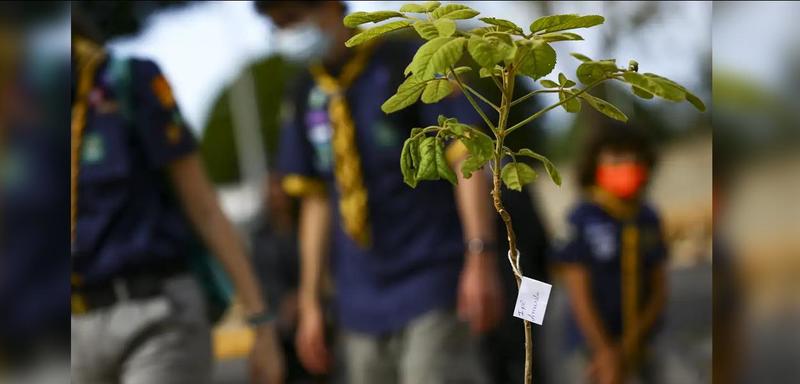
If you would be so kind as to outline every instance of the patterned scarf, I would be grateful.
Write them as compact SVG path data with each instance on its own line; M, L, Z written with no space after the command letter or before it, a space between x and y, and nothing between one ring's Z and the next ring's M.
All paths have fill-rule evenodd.
M88 110L88 101L89 93L94 85L94 79L98 67L106 57L105 51L99 45L79 37L72 39L74 64L78 71L77 85L73 101L71 117L71 147L70 214L70 230L71 242L75 241L75 236L77 217L78 187L80 152L82 144L83 133L86 125Z
M361 162L356 143L356 129L346 97L346 91L364 70L375 44L368 44L359 49L352 58L344 65L338 79L331 76L321 64L312 65L310 70L318 88L324 92L329 98L328 112L333 131L332 144L334 160L334 175L339 194L339 211L342 219L344 231L361 247L369 247L371 239L368 216L368 199L362 173Z

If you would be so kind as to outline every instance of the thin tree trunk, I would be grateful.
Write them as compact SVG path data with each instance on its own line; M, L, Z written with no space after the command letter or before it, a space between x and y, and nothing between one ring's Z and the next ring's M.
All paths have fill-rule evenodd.
M501 196L501 162L504 152L505 129L507 125L515 82L515 74L512 67L510 73L503 74L502 82L503 88L501 106L497 128L497 136L492 174L493 178L493 187L492 191L493 205L505 224L510 253L510 259L511 267L515 277L518 289L520 288L522 272L519 268L519 254L516 244L516 237L510 215L503 206ZM533 352L532 327L530 322L524 320L525 346L524 384L533 384L533 365L532 356Z

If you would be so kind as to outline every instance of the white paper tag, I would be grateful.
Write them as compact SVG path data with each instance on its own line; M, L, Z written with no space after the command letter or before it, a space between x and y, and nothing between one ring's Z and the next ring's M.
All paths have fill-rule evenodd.
M514 311L514 316L524 320L530 321L538 325L542 325L552 285L529 278L523 276Z

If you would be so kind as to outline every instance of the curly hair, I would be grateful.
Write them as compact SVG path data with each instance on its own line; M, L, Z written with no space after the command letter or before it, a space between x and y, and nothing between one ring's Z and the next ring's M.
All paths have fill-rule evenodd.
M629 151L634 153L650 171L655 165L657 161L657 155L651 137L643 127L630 122L622 123L615 120L604 119L599 125L592 127L581 150L582 156L578 159L576 176L578 184L585 189L592 186L596 183L595 176L599 155L603 150L620 151Z

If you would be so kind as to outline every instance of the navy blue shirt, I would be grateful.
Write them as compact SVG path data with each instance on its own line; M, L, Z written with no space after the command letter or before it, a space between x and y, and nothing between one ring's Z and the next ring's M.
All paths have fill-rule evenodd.
M379 107L391 96L403 80L403 69L411 59L417 46L411 44L388 41L375 48L366 67L348 90L346 96L356 128L356 146L361 158L363 180L368 194L368 213L372 242L370 249L360 248L343 230L338 210L338 199L333 172L332 129L328 114L328 97L307 77L300 80L294 100L294 110L282 131L279 168L286 175L298 175L323 181L334 213L330 253L338 300L336 306L341 325L348 329L370 333L379 333L399 329L415 317L432 309L453 307L458 279L463 262L463 238L452 186L446 181L422 182L414 189L404 184L399 163L401 149L412 128L435 125L439 114L458 118L461 122L477 125L478 117L461 95L454 95L436 104L430 105L417 104L402 111L387 115Z
M73 270L87 284L103 282L114 276L139 270L150 270L187 259L186 250L194 235L178 203L174 198L164 168L171 162L196 150L196 142L180 115L169 86L158 67L151 61L130 59L127 67L109 64L118 62L110 60L98 70L94 87L89 95L89 109L80 157L76 237L73 248Z
M611 337L618 338L622 335L621 270L621 235L625 223L611 215L598 204L588 201L581 201L571 212L568 217L569 231L568 239L555 254L557 261L568 263L577 263L586 267L590 275L592 300L606 330ZM639 231L640 281L640 294L641 304L650 299L649 283L651 275L655 268L665 261L666 251L661 232L661 226L658 214L650 205L644 203L634 221ZM584 340L573 313L570 313L568 329L568 342L571 348L584 345Z

